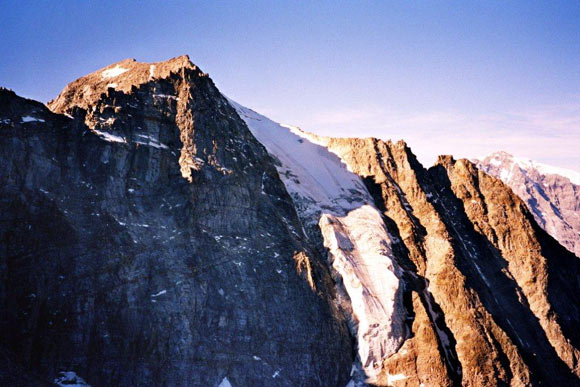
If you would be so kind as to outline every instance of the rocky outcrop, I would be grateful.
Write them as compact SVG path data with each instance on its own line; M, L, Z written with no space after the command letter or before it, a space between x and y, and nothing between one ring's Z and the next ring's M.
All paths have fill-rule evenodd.
M415 319L413 330L424 333L412 339L426 343L421 353L438 353L448 367L432 367L433 371L421 374L418 370L435 360L406 353L385 361L385 373L403 375L425 383L435 383L426 379L437 377L437 384L445 384L449 380L468 385L527 384L578 384L578 362L579 336L573 328L580 323L580 284L577 279L580 272L578 260L538 227L523 202L500 181L481 172L469 161L442 157L434 167L425 171L402 141L395 144L374 139L332 139L316 138L344 160L351 170L364 177L370 190L383 209L389 231L399 243L397 258L415 287L413 292L414 306L420 300L430 319ZM438 340L439 352L435 351L433 341L422 340L432 328Z
M147 64L126 60L71 83L50 106L53 113L40 103L23 99L8 90L0 91L0 304L0 349L7 361L0 365L0 385L66 384L78 379L94 386L107 385L287 385L346 384L353 359L350 335L335 305L335 291L325 262L303 233L292 202L278 176L272 159L207 77L184 56L163 63Z
M580 257L580 173L541 164L528 159L519 158L505 152L496 152L480 160L474 160L477 166L485 172L500 179L514 191L527 204L530 211L539 225L564 246Z
M580 385L580 261L540 227L524 202L506 185L469 162L443 155L431 169L423 168L406 144L374 139L343 139L319 137L275 122L222 96L211 80L184 56L160 63L119 62L73 82L48 106L18 97L11 91L0 89L0 309L0 385L202 385L226 387L251 385L360 386L366 383L401 386Z

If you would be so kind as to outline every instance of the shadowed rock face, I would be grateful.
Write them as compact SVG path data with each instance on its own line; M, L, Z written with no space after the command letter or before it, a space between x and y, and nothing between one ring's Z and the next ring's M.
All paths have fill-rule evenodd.
M224 98L205 74L183 56L165 62L149 64L126 59L73 82L47 107L0 88L0 372L0 385L167 385L242 386L251 385L356 386L368 378L375 384L400 386L563 385L580 385L580 261L539 227L525 204L504 183L476 168L471 162L444 156L430 169L423 168L405 144L371 139L326 139L279 125Z
M476 165L485 172L500 179L514 191L528 206L537 223L561 244L580 258L580 173L559 169L541 164L534 161L515 157L505 152L496 152L479 161L475 160Z
M3 361L0 370L0 385L36 384L65 380L71 371L91 385L215 385L287 385L346 384L353 360L351 341L346 325L333 306L334 290L324 261L305 238L291 200L278 176L272 160L210 80L183 56L165 63L149 64L125 61L75 81L50 105L57 115L39 103L23 99L6 90L0 91L0 305L0 345Z

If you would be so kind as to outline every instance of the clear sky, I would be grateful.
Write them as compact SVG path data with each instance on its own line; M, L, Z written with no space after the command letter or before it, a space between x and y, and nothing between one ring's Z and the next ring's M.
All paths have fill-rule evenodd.
M122 1L118 0L50 1L0 0L0 85L14 89L18 94L46 102L55 97L66 84L85 74L128 57L142 61L159 61L186 53L210 76L225 95L282 123L293 124L318 134L338 136L369 136L406 140L424 164L430 165L438 154L452 154L458 157L477 157L495 150L505 150L521 156L580 171L580 1L544 1L350 1Z

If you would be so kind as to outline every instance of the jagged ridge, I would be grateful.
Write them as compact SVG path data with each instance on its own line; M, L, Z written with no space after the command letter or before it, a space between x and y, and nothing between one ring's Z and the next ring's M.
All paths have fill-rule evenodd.
M580 174L570 171L545 165L529 160L515 157L507 152L497 152L485 157L482 161L474 160L477 166L487 173L500 179L506 184L521 198L525 201L538 224L568 249L580 257Z

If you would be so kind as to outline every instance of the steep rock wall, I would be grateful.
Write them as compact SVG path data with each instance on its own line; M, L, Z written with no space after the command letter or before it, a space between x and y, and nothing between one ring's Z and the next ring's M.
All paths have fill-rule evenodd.
M270 158L208 78L183 56L167 62L152 64L124 61L72 82L50 106L56 115L40 104L0 91L0 199L2 203L0 263L0 348L14 366L0 367L2 384L19 384L28 377L47 382L71 379L75 374L91 385L247 385L279 385L346 384L353 358L349 333L334 304L334 291L328 270L303 233L291 201Z

